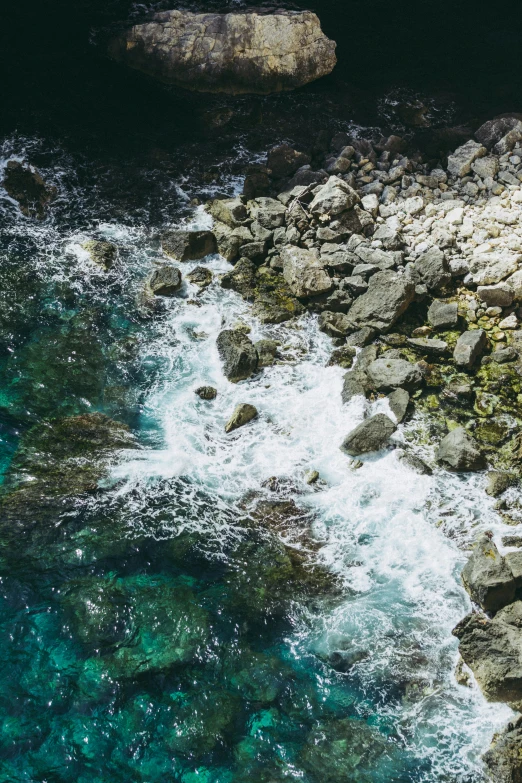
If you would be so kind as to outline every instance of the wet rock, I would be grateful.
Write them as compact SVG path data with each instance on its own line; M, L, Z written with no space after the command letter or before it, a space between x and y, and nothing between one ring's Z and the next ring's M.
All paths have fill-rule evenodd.
M327 364L329 366L337 365L347 369L351 369L356 352L355 347L349 346L343 346L333 351Z
M436 329L451 329L457 326L458 322L458 306L457 302L448 303L438 300L434 300L428 310L428 320L431 326Z
M152 272L147 281L147 288L154 296L172 296L181 288L182 282L182 277L179 269L171 265L163 265Z
M510 487L515 485L517 483L517 479L514 474L497 471L490 471L487 476L487 480L486 493L491 496L497 497Z
M235 383L248 378L257 370L258 364L258 357L256 349L248 337L240 332L233 330L224 330L219 335L217 339L217 346L219 355L223 364L223 371L228 380Z
M258 417L258 412L254 405L242 403L237 405L225 426L225 432L229 433L243 426L254 419Z
M421 458L407 451L399 454L398 457L400 461L412 470L421 475L432 475L433 471Z
M444 341L436 339L424 338L409 338L407 341L408 345L415 350L429 355L442 356L448 352L448 344Z
M487 699L491 701L500 701L518 705L522 698L522 601L517 601L500 610L492 620L478 613L468 615L454 628L453 633L460 641L459 649L462 658L472 671Z
M277 341L269 339L263 339L256 342L254 346L258 354L258 368L262 368L272 366L275 362L278 348L281 344Z
M248 212L246 207L239 197L227 199L216 199L210 202L208 206L208 210L214 219L231 227L235 228L244 224L248 217Z
M305 153L297 151L287 144L283 144L269 150L267 161L267 166L271 171L273 176L277 178L291 177L297 170L311 162L310 156Z
M352 346L361 348L367 346L374 340L377 335L377 330L369 327L364 327L354 332L347 337L347 344Z
M483 470L486 466L486 462L475 441L466 431L463 427L457 427L448 434L440 443L436 453L436 459L449 469L459 472L476 471Z
M357 396L368 396L371 390L371 384L365 371L355 369L345 374L343 382L343 386L341 396L342 402L346 404L353 398Z
M509 535L502 537L502 542L503 546L510 547L515 547L522 548L522 536Z
M371 363L367 371L368 376L372 384L377 391L388 391L399 388L412 390L418 387L422 382L422 374L419 366L402 359L388 359L384 356Z
M352 329L349 317L345 314L325 311L321 313L319 317L319 329L334 338L341 338L346 336Z
M196 285L201 288L205 288L212 283L213 277L211 270L205 267L199 266L193 269L187 276L187 279L192 283Z
M514 723L510 723L504 731L494 735L491 747L482 757L492 782L494 783L519 783L522 779L522 717Z
M281 257L283 264L283 276L289 287L292 294L299 298L305 298L329 292L333 288L332 280L324 269L317 253L307 249L289 245L284 247L281 252Z
M241 258L230 272L226 273L221 279L221 287L233 290L239 293L247 300L253 300L255 296L257 281L256 282L257 269L254 263L250 260L246 258Z
M483 534L475 544L473 551L462 572L462 581L472 600L476 603L485 611L494 613L514 600L516 587L514 576L505 559L499 552L489 535Z
M415 286L412 281L391 271L383 271L375 274L370 279L367 292L358 298L351 307L349 315L354 329L367 327L384 332L388 331L405 311L413 300L415 295Z
M380 450L387 444L390 437L396 430L396 425L389 417L384 414L377 414L362 422L346 437L341 446L342 451L351 456L357 456L367 453Z
M470 173L473 162L478 158L482 157L487 154L486 148L481 144L470 140L456 150L453 154L448 156L448 164L447 166L449 173L456 177L462 178Z
M437 290L447 285L451 279L451 274L448 263L444 254L438 247L432 247L421 255L416 261L413 268L414 279L426 285L429 290Z
M117 247L112 243L100 240L88 240L81 245L87 251L92 261L105 270L112 268L117 255Z
M314 197L309 207L310 211L316 215L337 215L347 210L352 209L359 200L359 197L355 190L343 180L336 176L331 176L325 185L321 187Z
M511 286L505 282L500 282L495 285L485 286L478 286L477 293L481 301L488 307L508 307L512 304L514 297L514 292Z
M209 401L215 399L217 396L217 391L214 387L208 386L202 386L195 389L195 394L197 394L201 399Z
M454 350L453 357L457 366L470 369L482 353L486 346L487 342L487 337L484 330L480 329L464 332L458 339Z
M186 261L199 260L209 255L217 252L216 236L210 231L196 231L172 230L164 233L161 238L163 252L178 261Z
M133 26L111 41L108 52L114 59L168 83L192 90L207 92L223 92L232 94L251 93L267 94L296 88L329 73L335 65L335 44L322 33L318 17L309 11L301 12L282 10L260 12L256 9L243 12L239 11L223 14L171 10L155 13L147 22Z
M395 417L398 424L402 422L406 414L410 399L409 393L403 388L397 388L390 393L387 398L390 409Z
M35 217L40 220L44 219L49 204L56 195L56 189L51 187L47 186L40 173L33 167L26 163L11 160L6 164L5 175L2 184L9 196L18 202L21 212L28 217Z

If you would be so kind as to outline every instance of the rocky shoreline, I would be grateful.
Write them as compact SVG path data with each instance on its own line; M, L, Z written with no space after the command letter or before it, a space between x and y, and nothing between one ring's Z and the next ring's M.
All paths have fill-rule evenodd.
M172 230L161 235L162 250L172 261L156 268L144 284L136 305L143 319L155 317L165 297L177 295L183 280L183 261L202 261L187 278L202 290L212 281L212 272L202 264L206 256L218 252L234 267L221 278L221 286L235 291L252 304L253 313L265 324L284 323L309 311L317 315L321 329L333 340L330 362L346 369L342 394L344 404L359 395L372 400L386 397L389 413L376 413L346 435L341 447L355 469L366 454L392 446L398 423L408 422L414 411L423 412L429 422L429 441L436 444L436 463L455 472L488 471L486 492L496 498L496 508L508 527L522 521L518 501L511 489L519 485L521 469L522 379L522 122L518 116L504 116L488 122L444 160L427 160L398 136L369 141L339 133L302 151L283 144L269 151L266 164L249 168L241 197L215 199L205 206L213 220L212 231ZM465 683L470 669L488 699L508 703L515 711L522 708L522 602L518 600L522 583L522 537L506 534L498 544L509 550L503 556L488 532L478 539L461 577L475 608L453 631L460 644L459 682ZM216 343L226 377L235 384L279 360L278 343L267 339L253 343L242 325L221 332ZM36 170L13 162L3 185L27 215L43 218L53 196ZM493 781L516 783L522 774L520 719L494 740L484 759ZM93 491L104 468L77 475L76 452L60 470L58 485L50 467L39 479L38 492L53 484L51 509L67 495ZM109 421L81 417L68 420L73 428L89 429L87 448L98 457L97 430L113 432L116 445L129 447L128 434ZM405 465L418 473L431 473L434 468L419 454L427 436L413 431L400 455ZM255 512L274 532L300 514L293 504L260 510L254 501ZM111 243L92 240L83 247L103 272L111 268L118 250ZM33 489L16 488L2 501L13 520L27 506L29 525ZM233 411L225 432L231 432L258 418L257 409L246 400ZM202 400L214 400L217 391L210 386L195 390ZM329 577L319 570L310 580L323 588ZM303 564L292 562L291 569L303 583Z

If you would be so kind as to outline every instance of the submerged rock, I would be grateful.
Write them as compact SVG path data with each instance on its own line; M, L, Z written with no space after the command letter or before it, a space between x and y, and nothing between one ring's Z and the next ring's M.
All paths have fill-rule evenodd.
M380 450L388 443L389 437L396 431L396 425L389 417L384 414L376 414L360 424L346 437L341 446L341 450L351 456L358 456L362 454Z
M309 11L298 11L253 9L243 12L239 11L223 14L172 10L157 12L149 21L134 26L110 42L109 51L113 58L129 66L181 87L204 92L221 92L233 94L250 93L266 94L294 89L329 73L335 65L335 44L322 33L318 17Z
M105 270L112 268L117 255L117 248L113 243L100 240L87 240L82 246L89 254L92 261Z
M229 433L243 426L254 419L258 417L258 412L255 406L246 403L242 403L237 405L225 426L225 432Z
M239 331L233 330L224 330L219 335L217 339L217 346L220 357L223 364L223 371L228 380L235 383L248 378L257 370L258 364L258 354L253 344L247 336Z
M28 217L35 217L41 220L45 217L48 205L56 195L56 189L51 187L47 186L40 173L33 167L26 163L10 160L7 164L2 185L12 199L18 202L21 212Z
M202 386L195 389L195 394L197 394L201 399L209 401L215 399L217 396L217 391L214 387L208 386Z
M256 342L254 346L258 354L258 367L261 368L271 366L275 363L278 348L280 345L279 341L268 339L263 339Z
M476 471L483 470L486 466L486 461L475 441L467 432L463 427L457 427L448 434L440 443L436 453L436 459L449 469L459 472Z
M192 283L196 285L201 289L205 288L212 283L213 277L211 270L205 267L199 266L193 269L187 276L187 279Z

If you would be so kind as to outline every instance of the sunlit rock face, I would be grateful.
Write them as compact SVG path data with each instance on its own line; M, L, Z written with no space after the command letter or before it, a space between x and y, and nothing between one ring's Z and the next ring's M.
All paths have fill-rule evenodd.
M175 10L156 13L150 21L129 28L110 43L109 53L117 60L169 83L197 91L234 94L247 93L265 94L294 89L330 73L336 64L335 43L322 33L318 16L308 11L300 12L277 10L270 13L254 10L244 13L193 13Z

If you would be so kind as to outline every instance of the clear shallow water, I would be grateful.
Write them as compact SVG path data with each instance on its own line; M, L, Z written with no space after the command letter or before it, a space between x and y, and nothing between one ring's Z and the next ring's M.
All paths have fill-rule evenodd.
M15 543L3 529L0 623L1 779L8 781L169 781L217 783L279 780L470 783L482 781L480 758L494 731L510 717L506 707L486 704L478 689L457 686L453 674L457 654L451 629L470 607L458 577L466 556L460 547L481 528L501 528L477 477L419 476L401 465L392 451L368 459L355 471L338 447L344 435L364 417L366 403L341 404L342 369L325 367L332 345L309 316L292 325L261 327L238 296L220 288L216 277L228 268L221 258L206 259L217 280L201 295L189 284L156 321L140 321L134 302L140 281L161 257L151 220L122 219L79 182L64 160L51 171L61 183L63 206L41 227L19 216L14 206L2 197L5 310L2 361L2 457L6 469L22 435L41 419L98 410L130 424L142 449L120 454L100 495L80 498L72 510L51 519L35 514L36 526ZM280 341L283 361L247 382L232 385L223 377L215 343L219 330L240 320L251 326L251 338L271 337ZM264 501L293 501L300 511L278 536L260 529L260 517L246 501L254 492ZM100 274L81 250L81 242L94 234L117 243L121 257L113 273ZM224 424L237 402L253 403L260 419L228 436ZM182 194L173 188L165 220L173 223L184 206ZM215 402L200 401L193 389L206 383L218 389ZM330 570L302 589L313 560ZM324 483L311 489L303 480L310 469L318 470ZM262 485L271 477L280 478L278 492ZM207 217L198 210L191 219L204 226ZM28 298L24 272L35 288Z

